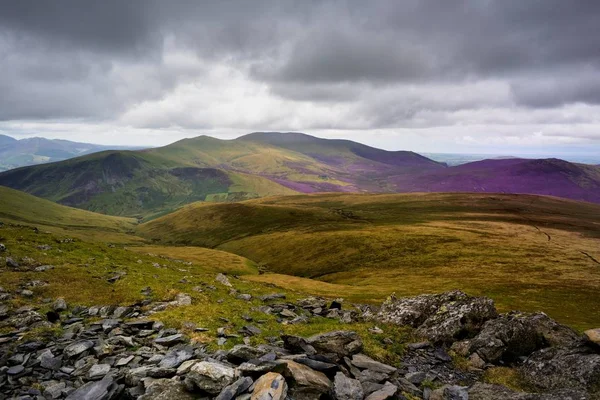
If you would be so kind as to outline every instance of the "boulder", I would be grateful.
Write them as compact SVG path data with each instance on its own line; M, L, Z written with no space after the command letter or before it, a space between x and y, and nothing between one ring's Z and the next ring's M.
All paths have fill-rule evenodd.
M360 337L356 332L350 331L335 331L312 336L307 339L307 341L317 352L332 355L333 361L337 362L344 357L348 357L359 352L362 348L363 343Z
M283 376L277 373L270 372L264 375L263 375L256 381L252 395L250 400L285 400L287 396L288 388L287 384Z
M193 365L187 374L186 381L193 384L194 386L207 393L213 395L217 395L227 386L234 382L236 376L235 371L232 367L218 362L200 361Z
M289 383L290 396L296 400L307 400L318 399L322 395L330 391L332 384L324 373L314 370L302 364L289 360L284 360L285 366L283 374Z
M510 363L522 356L527 356L544 345L543 337L538 334L534 322L525 315L517 313L510 313L486 322L478 335L469 341L468 350L468 354L477 353L479 357L486 362L496 364L501 361L505 363Z
M361 384L358 380L350 378L346 376L341 372L337 372L334 379L333 388L333 393L336 400L361 400L364 398L364 394L363 389Z
M584 346L573 348L564 348L552 347L539 350L532 354L524 363L520 369L524 377L533 385L542 390L555 390L565 388L570 388L582 390L598 389L597 386L600 381L600 354L594 352L591 348Z
M383 303L379 311L374 317L377 321L402 325L408 325L417 328L416 334L426 337L433 342L441 342L450 343L458 339L476 336L485 322L498 316L492 299L481 297L472 297L460 291L452 291L434 295L424 295L408 298L397 299L393 294Z

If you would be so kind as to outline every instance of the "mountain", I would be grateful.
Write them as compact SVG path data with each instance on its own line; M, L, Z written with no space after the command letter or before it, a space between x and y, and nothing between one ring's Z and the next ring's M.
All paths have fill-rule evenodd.
M66 160L74 157L111 149L128 149L128 147L120 146L106 146L55 139L49 139L37 137L18 140L6 135L0 135L0 171L6 170L23 166Z
M392 178L393 183L397 187L399 192L477 192L500 193L525 193L547 195L591 202L600 203L600 168L591 165L571 163L563 160L555 159L499 159L495 160L486 160L460 165L440 171L429 171L419 174L418 180L412 177L402 176Z
M106 151L55 163L26 167L0 173L0 184L71 206L109 214L149 218L157 216L194 201L235 201L274 195L322 192L497 192L542 194L600 203L600 168L553 159L543 160L508 159L504 160L488 160L451 167L409 151L386 151L350 141L322 139L299 133L272 133L258 132L232 140L222 140L206 136L182 140L164 147L137 151Z

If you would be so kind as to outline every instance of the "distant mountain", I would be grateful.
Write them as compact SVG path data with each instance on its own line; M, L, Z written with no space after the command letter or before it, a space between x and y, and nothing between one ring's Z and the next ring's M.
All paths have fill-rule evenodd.
M116 150L125 149L133 149L133 147L115 146L106 146L55 139L48 139L37 137L18 140L6 135L0 135L0 171L6 170L23 166L33 165L64 160L79 156L101 151L112 149Z
M419 174L418 178L402 176L392 178L398 192L478 192L501 193L523 193L548 195L578 200L600 203L600 167L591 165L571 163L560 159L500 159L498 160L487 160L464 164L440 171L430 171Z
M234 140L221 140L206 136L183 140L164 147L137 151L107 151L56 163L21 168L0 174L0 184L17 189L67 205L110 214L147 217L155 216L194 201L232 201L274 195L321 192L497 192L543 194L600 203L600 168L553 159L543 160L508 159L482 161L451 167L412 152L381 150L351 141L322 139L299 133L262 133L246 135Z

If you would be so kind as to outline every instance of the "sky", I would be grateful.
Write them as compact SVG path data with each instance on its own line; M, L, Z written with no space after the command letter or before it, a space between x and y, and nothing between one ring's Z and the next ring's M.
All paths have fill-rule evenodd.
M386 149L461 153L575 155L600 154L600 2L596 0L454 0L371 0L238 1L84 0L0 0L0 133L19 138L38 136L104 144L147 146L164 145L183 138L205 134L221 138L232 138L255 131L299 131L325 138L346 138Z

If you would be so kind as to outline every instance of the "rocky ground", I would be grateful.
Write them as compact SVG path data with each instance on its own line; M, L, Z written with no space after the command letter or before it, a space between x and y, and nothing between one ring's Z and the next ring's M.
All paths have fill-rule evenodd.
M329 301L315 296L287 302L285 294L275 293L261 297L260 313L276 317L281 324L310 324L313 319L326 318L338 321L340 329L307 337L288 335L268 338L267 343L253 344L251 339L261 332L261 320L244 315L247 324L233 332L226 325L229 315L222 316L223 327L213 330L191 325L180 331L167 327L154 316L165 308L189 306L193 301L190 295L181 292L168 302L154 301L149 288L142 290L146 300L129 306L102 305L87 307L67 303L63 298L49 299L44 307L32 304L16 308L11 300L31 297L32 289L45 283L40 280L25 283L15 291L0 290L0 399L140 399L144 400L211 399L301 400L306 399L368 400L387 399L595 399L600 388L600 330L589 330L583 336L541 313L529 314L514 312L499 315L491 299L469 296L459 291L397 299L392 296L379 307L346 305L340 300ZM377 335L383 332L379 327L391 325L409 326L418 340L397 345L402 360L394 366L382 363L365 354L364 337L347 328L357 320L371 324L370 334ZM484 382L486 372L500 366L509 367L521 377L528 392L518 391ZM213 284L226 288L230 296L240 299L251 295L237 291L227 276L218 274ZM195 340L194 333L214 336L217 348ZM13 269L18 262L5 256L4 263ZM226 346L229 340L244 341L230 348Z

